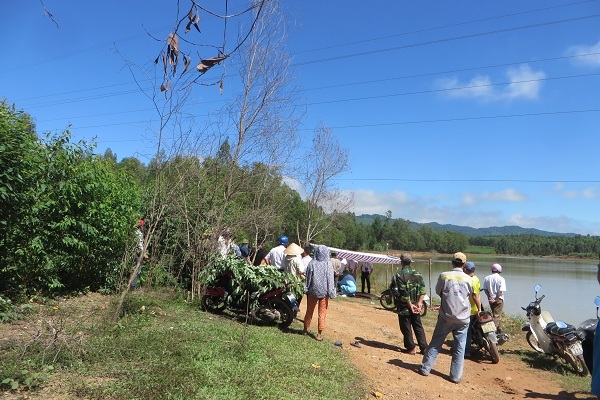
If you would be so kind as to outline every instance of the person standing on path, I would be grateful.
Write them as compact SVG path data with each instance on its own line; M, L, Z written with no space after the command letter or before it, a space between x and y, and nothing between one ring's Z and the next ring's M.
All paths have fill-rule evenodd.
M283 265L284 265L283 271L292 275L297 276L304 280L305 278L304 273L306 268L302 260L301 255L304 249L295 243L290 243L283 252L285 256Z
M492 310L494 322L497 328L497 333L500 334L501 330L502 315L504 304L504 292L506 292L506 283L504 278L500 275L502 272L502 265L495 263L491 265L492 274L484 277L483 288L486 293L491 310Z
M365 281L367 285L368 292L370 295L371 290L371 286L370 277L373 267L372 263L369 261L363 261L361 267L361 293L365 293L364 288L365 290Z
M481 301L480 297L481 285L479 278L475 274L475 263L471 262L466 262L464 269L464 272L472 278L473 289L473 293L470 299L471 309L471 313L469 326L466 343L465 358L471 357L472 353L472 345L471 347L472 333L473 325L475 320L478 316L481 311Z
M336 298L336 288L334 284L334 272L329 257L329 250L326 246L320 245L314 245L314 257L309 263L305 272L306 279L304 289L307 300L307 307L304 322L304 327L303 334L306 335L311 324L315 308L318 306L318 333L315 340L322 341L323 339L322 333L325 327L326 318L329 298Z
M333 251L331 253L330 260L333 268L334 274L334 284L336 288L338 287L338 283L340 278L342 268L342 264L340 259L337 258L337 252Z
M404 343L405 351L410 354L416 354L416 347L413 338L413 329L421 354L424 354L427 347L427 343L424 329L420 317L420 313L422 309L424 297L426 293L426 287L421 273L411 267L412 255L405 253L400 256L402 268L392 278L393 281L391 286L397 288L397 311L400 329L404 339Z
M459 383L462 379L464 363L464 355L466 340L470 319L470 298L473 292L472 279L463 270L467 258L462 252L458 252L453 255L452 264L452 270L444 272L439 275L435 290L441 299L441 303L437 321L430 343L425 352L422 364L416 371L425 377L429 375L447 335L451 332L454 340L451 350L452 357L449 378L453 383Z

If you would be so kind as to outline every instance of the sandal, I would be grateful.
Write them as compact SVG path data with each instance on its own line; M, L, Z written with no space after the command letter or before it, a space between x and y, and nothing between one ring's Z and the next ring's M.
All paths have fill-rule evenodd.
M323 338L321 334L317 334L316 339L318 341L323 341Z

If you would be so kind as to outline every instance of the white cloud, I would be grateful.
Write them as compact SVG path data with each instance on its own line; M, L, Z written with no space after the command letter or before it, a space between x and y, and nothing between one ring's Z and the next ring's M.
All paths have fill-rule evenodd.
M448 90L448 95L454 97L464 97L473 98L488 99L494 96L492 83L489 77L485 76L481 76L477 75L468 82L460 83L457 78L440 80L439 84L443 89Z
M527 200L527 196L523 193L515 189L507 189L502 191L494 192L484 192L478 195L471 193L464 193L461 198L461 204L464 206L473 206L485 202L523 202Z
M506 74L511 82L506 89L502 96L508 99L516 99L521 98L530 99L534 99L538 98L541 89L542 83L541 79L545 78L546 74L542 71L534 71L527 65L522 65L517 68L510 68Z
M465 226L476 228L513 225L555 232L589 234L598 235L600 230L593 220L577 220L563 215L555 217L522 213L507 215L502 207L508 202L524 202L528 199L526 195L515 189L508 189L503 191L493 192L486 192L479 194L470 193L464 194L459 197L448 195L420 196L398 191L394 192L376 192L372 190L359 190L355 192L355 205L353 211L356 215L367 214L378 214L385 215L385 211L392 210L392 218L401 218L420 223L436 222L442 224L449 224ZM596 190L589 190L588 195L599 196L600 192ZM564 184L557 184L556 189L563 190Z
M600 189L593 187L589 187L578 190L571 189L567 189L563 182L557 182L551 190L551 192L559 194L562 197L568 199L586 199L591 200L600 198Z
M306 197L306 193L301 183L296 179L292 177L288 176L283 176L282 179L283 183L300 194L301 198L305 199Z
M489 101L524 99L538 99L541 90L543 81L541 79L545 78L546 74L542 71L534 71L529 65L525 64L515 68L509 68L505 74L508 79L508 85L494 85L490 77L488 76L477 75L466 83L462 83L456 78L439 80L437 84L440 88L447 90L447 95L453 97L472 98Z
M582 196L587 199L595 199L600 198L600 190L599 190L596 188L587 188L583 190L582 191Z
M588 67L600 67L600 39L597 43L590 45L575 45L568 48L565 54L572 56L580 56L578 57L574 58L574 63L580 65ZM583 56L583 54L590 54L592 55Z

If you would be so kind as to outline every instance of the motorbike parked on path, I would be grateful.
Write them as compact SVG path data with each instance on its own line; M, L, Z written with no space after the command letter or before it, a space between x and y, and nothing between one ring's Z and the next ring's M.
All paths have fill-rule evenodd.
M494 322L492 313L489 311L482 311L475 319L472 325L469 329L471 329L471 346L475 345L476 350L484 349L491 357L492 363L497 364L500 360L498 346L508 340L508 336L506 334L502 334L502 343L499 343L499 339L496 333L497 328Z
M587 319L580 324L578 328L578 332L580 332L580 336L583 337L582 343L583 351L583 356L587 367L590 374L592 374L593 368L593 361L594 341L597 325L600 318L599 312L600 310L600 296L597 296L594 301L596 308L596 318Z
M396 310L396 305L394 300L394 296L391 289L386 289L381 293L380 298L380 303L383 308L387 310ZM428 295L424 296L423 306L420 315L424 317L427 313L428 308L430 305L430 299Z
M244 315L249 315L265 322L278 324L282 328L286 328L291 325L299 310L298 303L294 295L285 287L266 289L254 288L245 295L237 296L233 294L235 292L231 274L225 274L217 280L216 284L206 288L204 294L201 299L201 306L204 310L215 313L220 313L226 309L234 313Z
M562 358L579 374L583 376L588 375L588 369L584 360L582 344L583 335L572 325L568 324L563 321L555 321L548 311L542 311L540 304L545 297L545 294L538 298L538 293L541 289L541 285L537 284L535 287L535 301L531 302L527 307L521 307L526 313L527 322L522 329L526 334L526 339L529 345L537 352Z

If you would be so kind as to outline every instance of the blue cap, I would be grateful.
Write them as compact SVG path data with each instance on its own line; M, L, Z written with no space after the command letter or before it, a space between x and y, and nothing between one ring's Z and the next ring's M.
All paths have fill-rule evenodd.
M475 263L473 262L467 262L465 265L465 269L472 272L473 271L475 271Z

